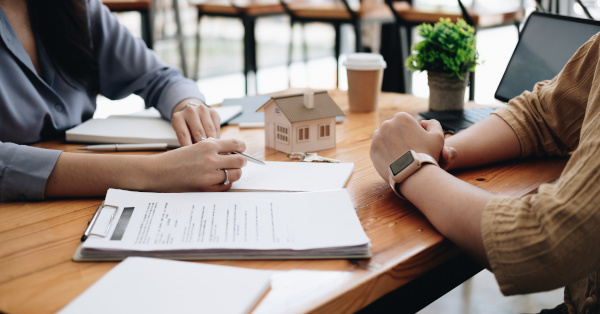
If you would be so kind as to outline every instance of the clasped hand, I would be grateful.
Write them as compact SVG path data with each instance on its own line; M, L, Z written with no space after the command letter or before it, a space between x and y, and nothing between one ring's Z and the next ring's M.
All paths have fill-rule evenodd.
M389 177L389 165L402 155L408 151L413 150L418 153L425 153L435 158L440 164L441 168L447 169L452 163L456 156L456 149L444 146L445 139L443 131L441 126L437 120L429 120L417 121L409 114L402 112L396 114L392 119L384 121L379 129L373 132L371 149L370 150L370 157L376 170L383 179L387 182Z
M203 138L220 138L220 118L217 112L209 107L199 100L187 99L178 104L173 110L171 121L172 126L177 136L179 142L181 146L187 146L199 142Z

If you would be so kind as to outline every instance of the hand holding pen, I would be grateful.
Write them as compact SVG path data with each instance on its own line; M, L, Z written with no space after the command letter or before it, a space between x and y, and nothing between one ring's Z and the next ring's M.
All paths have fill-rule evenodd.
M257 158L243 152L233 152L230 154L239 154L245 157L246 157L247 160L261 165L266 165L266 163L258 159ZM210 138L201 138L200 141L208 140L209 139L214 139L209 137Z

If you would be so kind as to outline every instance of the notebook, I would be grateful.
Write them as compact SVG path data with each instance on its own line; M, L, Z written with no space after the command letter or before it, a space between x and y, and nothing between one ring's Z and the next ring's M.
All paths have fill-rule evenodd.
M65 138L67 142L92 143L115 143L119 144L136 143L166 143L170 147L179 147L180 145L175 132L172 127L170 122L161 118L159 113L155 108L150 108L139 112L127 115L116 115L103 119L90 119L77 126L66 131ZM221 119L221 126L233 118L242 112L242 106L238 106L218 107L214 107Z
M270 287L272 271L249 269L244 268L141 257L129 257L117 265L59 312L60 314L75 313L190 313L249 313Z
M536 12L531 13L521 31L518 42L496 91L495 98L506 103L526 90L532 90L536 82L551 79L559 73L578 48L586 42L595 34L600 32L600 21L572 17L546 13ZM466 128L490 114L495 108L489 107L457 111L431 112L423 112L419 114L427 119L437 119L447 133L455 133Z

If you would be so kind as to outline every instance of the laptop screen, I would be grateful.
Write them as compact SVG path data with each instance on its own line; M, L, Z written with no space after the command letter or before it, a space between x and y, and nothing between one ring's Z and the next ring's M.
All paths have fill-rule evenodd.
M519 95L526 90L531 91L536 82L551 79L559 73L578 48L586 42L595 34L600 32L600 21L563 16L538 12L532 12L521 31L519 40L495 94L495 98L505 102Z

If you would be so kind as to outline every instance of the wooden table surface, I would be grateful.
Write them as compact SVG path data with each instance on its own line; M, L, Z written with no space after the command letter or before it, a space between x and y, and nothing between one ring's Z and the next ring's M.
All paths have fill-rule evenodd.
M345 91L329 91L347 115L344 122L337 125L337 148L319 152L323 156L356 164L347 186L360 221L371 241L373 255L371 259L210 261L206 263L261 269L277 270L271 289L255 309L255 313L297 313L302 312L347 313L359 310L387 293L418 279L462 252L436 231L418 210L408 203L396 197L386 182L379 177L373 167L368 155L372 133L381 123L400 110L415 114L427 108L427 100L400 94L382 93L377 111L370 113L349 113ZM102 199L91 198L87 199L69 199L28 202L0 203L0 308L0 312L13 313L42 313L55 312L66 305L117 264L113 262L73 262L71 258L88 223ZM455 173L461 179L490 191L513 196L520 196L536 190L539 185L557 179L567 159L541 159L506 163ZM287 155L264 147L264 129L241 129L227 125L222 132L222 138L236 137L245 140L248 153L270 161L289 161ZM76 145L59 142L44 142L37 146L76 152Z

